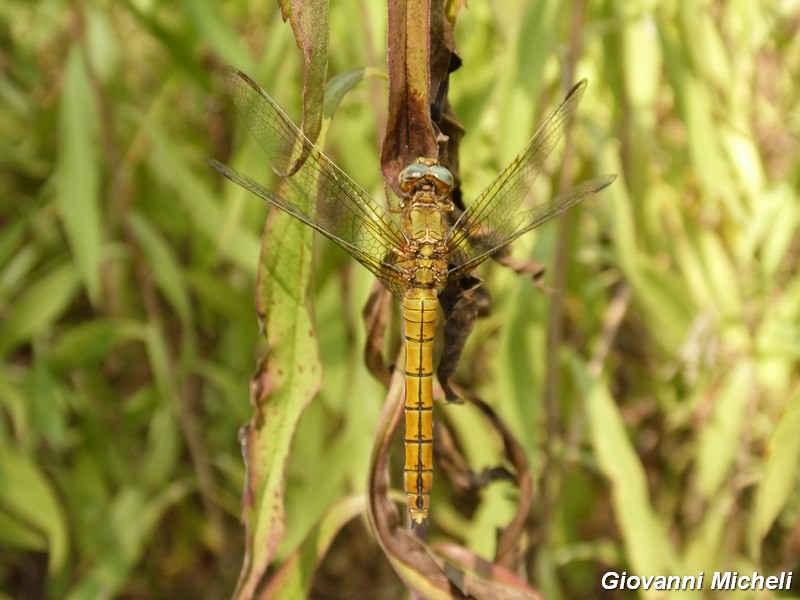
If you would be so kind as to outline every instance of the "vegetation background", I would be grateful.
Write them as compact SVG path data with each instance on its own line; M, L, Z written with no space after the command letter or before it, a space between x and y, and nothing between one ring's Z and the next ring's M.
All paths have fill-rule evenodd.
M524 145L544 113L562 97L566 42L576 30L581 47L575 75L590 82L575 125L572 168L576 179L607 171L620 177L601 195L516 245L515 253L549 264L559 243L568 251L559 297L493 264L481 270L493 298L492 314L477 325L461 364L465 380L494 405L525 446L537 483L528 574L549 599L649 597L635 592L604 592L598 582L605 570L681 575L718 570L789 572L800 565L800 203L800 3L796 0L607 0L586 2L581 28L571 29L577 2L476 0L460 12L455 36L465 65L451 78L451 98L466 131L460 158L467 199L474 197ZM224 598L232 592L242 560L244 532L239 522L244 471L236 432L250 417L248 381L265 346L257 329L253 299L260 233L268 210L205 166L204 156L218 157L256 175L266 171L220 86L219 66L230 63L249 73L298 121L303 61L274 2L42 1L0 3L0 581L3 598ZM312 296L324 375L321 391L301 420L289 462L286 535L280 544L279 564L338 498L364 490L370 448L384 392L363 367L362 309L372 283L370 275L333 246L318 239ZM348 93L330 125L327 153L369 192L383 196L378 160L385 110L385 81L376 76ZM403 589L381 556L363 520L355 520L328 551L313 586L314 598L399 597ZM330 76L357 67L385 68L385 5L361 0L340 0L331 6ZM468 521L435 497L433 540L449 537L491 558L495 531L514 510L514 490L495 483ZM475 469L491 466L499 451L476 415L447 406ZM558 348L547 346L551 304L558 297L565 316ZM725 598L758 597L742 591Z

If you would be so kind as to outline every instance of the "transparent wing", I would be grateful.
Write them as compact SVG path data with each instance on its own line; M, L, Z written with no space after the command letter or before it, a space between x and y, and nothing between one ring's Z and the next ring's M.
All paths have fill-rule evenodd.
M456 278L466 273L526 232L542 224L610 184L614 177L606 176L586 182L573 189L563 193L547 203L531 208L524 208L523 203L534 182L543 169L544 163L562 136L586 88L586 80L582 80L573 87L559 106L550 114L525 148L479 196L464 212L450 231L447 242L450 252L448 259L452 267L449 277Z
M231 167L213 159L207 159L209 165L230 180L310 226L335 242L360 262L375 275L393 293L398 296L402 295L403 284L400 278L400 273L394 266L371 254L361 246L348 242L342 237L336 236L314 219L310 218L282 196L268 190L245 175L237 171ZM384 256L390 256L387 248ZM381 247L372 243L371 247ZM386 240L379 239L380 244Z
M209 164L226 177L314 228L341 246L369 269L388 287L397 294L400 281L395 268L391 266L396 250L406 247L407 239L389 213L311 143L267 94L245 74L229 66L225 72L227 86L237 108L251 133L265 152L274 171L282 177L279 194L269 191L248 177L217 161L210 160Z
M566 211L583 200L608 186L617 177L614 175L606 175L586 181L565 192L548 202L528 210L519 211L513 221L509 221L508 233L502 236L497 235L497 229L490 229L480 223L470 236L468 244L469 253L459 253L456 258L461 258L461 262L450 262L455 265L449 271L449 279L454 280L464 275L506 246L518 237Z

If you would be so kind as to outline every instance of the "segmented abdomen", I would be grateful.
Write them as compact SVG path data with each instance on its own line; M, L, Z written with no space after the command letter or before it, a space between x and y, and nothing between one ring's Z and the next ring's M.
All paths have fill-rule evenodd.
M407 498L407 506L414 525L423 524L427 521L433 475L433 378L433 341L439 304L436 293L431 289L417 288L408 291L403 300L403 314L405 345L405 437L404 487Z

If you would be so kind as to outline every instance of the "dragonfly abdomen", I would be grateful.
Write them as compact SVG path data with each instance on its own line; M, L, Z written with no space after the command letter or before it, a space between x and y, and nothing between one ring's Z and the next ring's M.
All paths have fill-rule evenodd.
M427 522L433 476L433 341L439 304L435 291L427 288L413 288L407 292L403 299L403 314L405 345L405 437L404 485L407 498L407 508L415 526Z

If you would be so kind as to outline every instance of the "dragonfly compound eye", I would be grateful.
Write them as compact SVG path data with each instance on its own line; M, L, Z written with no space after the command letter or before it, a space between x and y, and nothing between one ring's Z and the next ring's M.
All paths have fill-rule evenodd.
M398 178L400 186L403 191L408 191L415 182L424 177L430 170L428 167L422 164L415 163L404 168L400 173Z
M446 185L447 185L451 190L454 184L454 179L450 171L446 168L439 165L435 165L430 167L430 171L435 178Z

